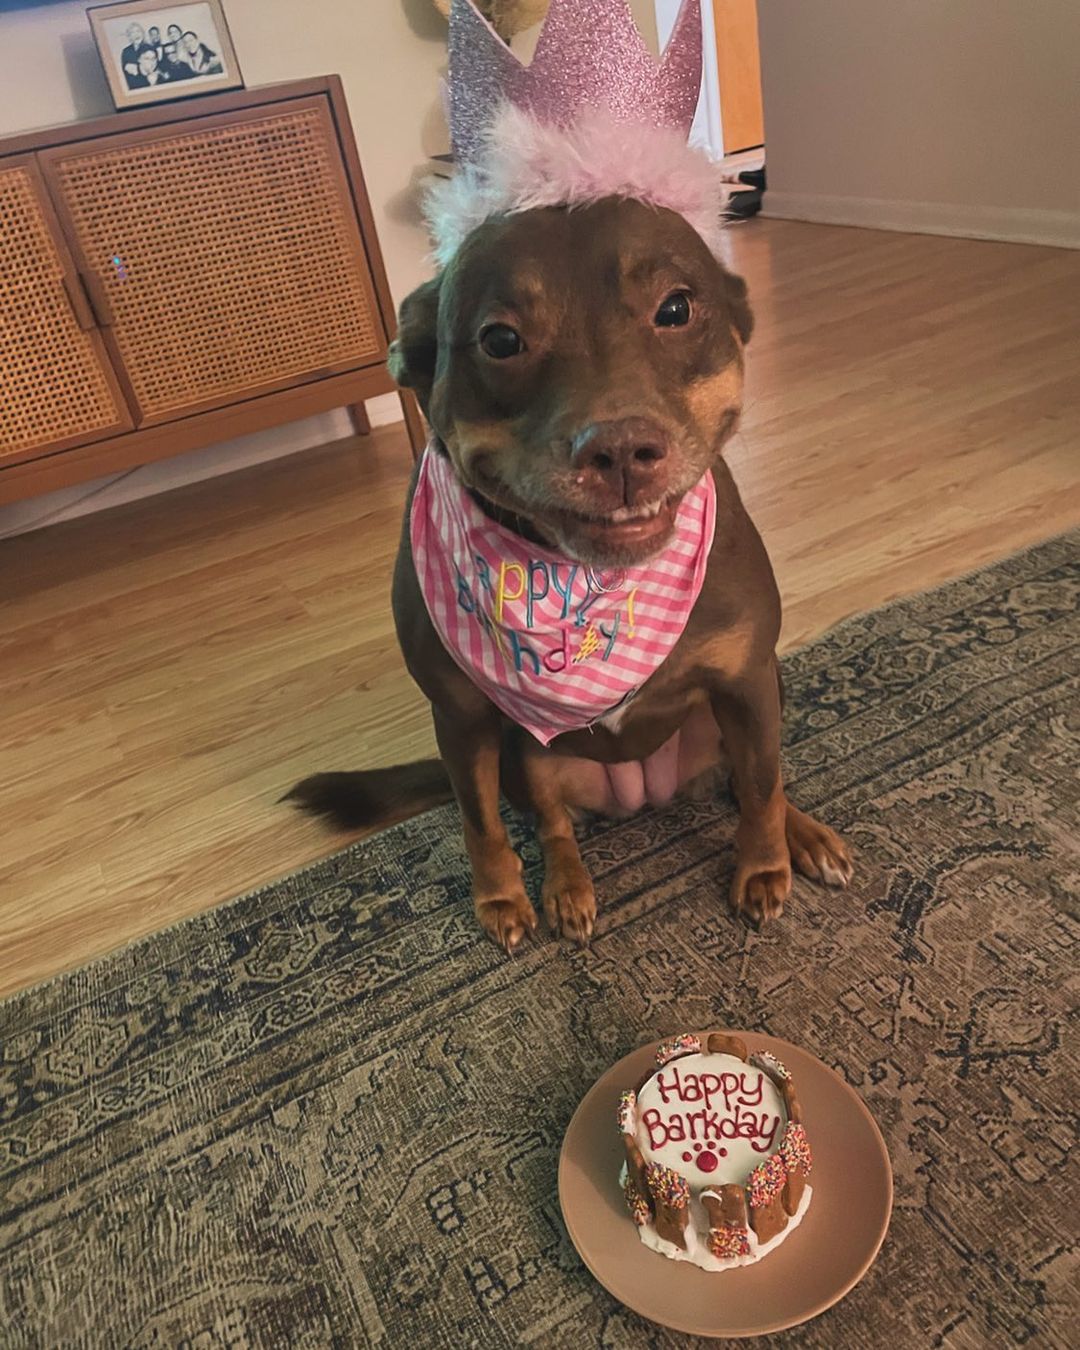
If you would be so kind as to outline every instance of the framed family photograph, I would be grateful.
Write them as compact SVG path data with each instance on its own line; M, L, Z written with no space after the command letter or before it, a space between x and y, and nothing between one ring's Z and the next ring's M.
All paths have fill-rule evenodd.
M243 81L220 0L193 0L189 3L162 4L159 0L125 0L91 7L87 13L116 107L120 109L243 87Z

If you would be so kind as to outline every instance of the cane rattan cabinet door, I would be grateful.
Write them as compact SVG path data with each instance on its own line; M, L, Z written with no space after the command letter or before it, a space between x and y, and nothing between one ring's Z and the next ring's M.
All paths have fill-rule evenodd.
M198 118L47 151L42 156L50 186L140 425L156 424L318 378L381 363L388 347L336 132L326 99L315 97Z
M131 427L131 421L82 292L32 157L0 159L0 461L8 462L96 440Z

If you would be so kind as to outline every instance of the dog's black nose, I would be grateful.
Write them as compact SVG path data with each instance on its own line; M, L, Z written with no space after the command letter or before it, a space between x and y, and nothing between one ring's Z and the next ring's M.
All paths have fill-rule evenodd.
M628 418L594 423L587 427L573 439L571 461L575 469L591 471L605 481L623 481L629 495L634 488L640 492L657 483L666 467L664 463L668 454L668 438L661 428L644 418Z

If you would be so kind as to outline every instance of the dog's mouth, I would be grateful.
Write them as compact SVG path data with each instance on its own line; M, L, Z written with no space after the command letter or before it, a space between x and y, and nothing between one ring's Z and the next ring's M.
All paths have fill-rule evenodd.
M678 511L690 485L670 491L652 501L605 508L550 498L542 503L532 503L510 490L508 485L481 460L471 465L469 490L485 512L524 537L551 548L560 549L584 565L633 564L643 562L663 548L674 531Z
M602 515L563 510L551 514L550 523L565 537L571 537L576 545L596 544L606 551L612 548L645 552L667 537L673 529L682 494L675 494L645 505L624 506Z

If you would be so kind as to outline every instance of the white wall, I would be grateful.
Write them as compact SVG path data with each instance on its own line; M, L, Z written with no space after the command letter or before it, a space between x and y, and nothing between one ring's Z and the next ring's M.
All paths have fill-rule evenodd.
M414 178L429 156L448 148L438 92L446 55L446 27L430 0L225 0L225 11L247 86L333 73L342 77L393 294L398 300L428 275L426 238L415 204ZM73 2L12 10L0 6L0 47L4 65L0 81L0 135L113 112L111 101L87 22L85 4ZM145 466L112 489L104 480L0 509L0 536L26 528L36 520L67 518L71 504L94 494L94 510L170 486L344 436L351 430L345 413L331 413L162 464ZM394 416L396 400L379 402L374 421Z
M769 189L765 197L766 215L1080 246L1080 2L1076 0L758 0Z
M398 299L425 277L426 240L408 190L413 171L431 154L447 148L437 86L445 65L446 25L429 0L225 0L225 9L246 85L253 86L314 75L341 74L393 291ZM4 57L0 84L0 135L114 111L87 23L85 3L64 3L0 12L0 49Z

